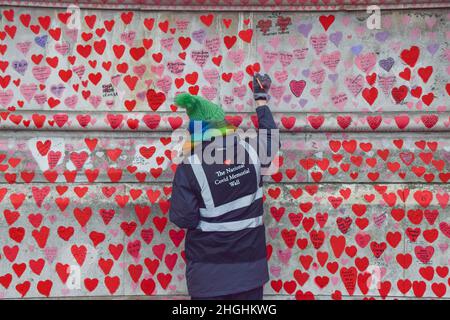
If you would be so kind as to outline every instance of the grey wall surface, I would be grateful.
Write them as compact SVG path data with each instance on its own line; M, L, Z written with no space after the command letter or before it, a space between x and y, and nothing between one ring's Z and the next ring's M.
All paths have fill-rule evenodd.
M402 298L449 298L450 230L449 206L450 152L450 86L449 9L381 11L381 29L368 29L366 12L198 12L101 10L83 9L69 17L64 9L7 7L0 9L0 298L131 296L166 298L186 298L184 243L185 232L167 221L174 165L171 160L177 141L170 136L174 130L186 127L187 117L172 104L175 93L185 91L196 93L223 105L229 121L245 129L257 126L250 83L253 70L270 73L272 80L270 107L283 134L279 173L265 178L265 219L271 280L265 287L266 297L279 299Z

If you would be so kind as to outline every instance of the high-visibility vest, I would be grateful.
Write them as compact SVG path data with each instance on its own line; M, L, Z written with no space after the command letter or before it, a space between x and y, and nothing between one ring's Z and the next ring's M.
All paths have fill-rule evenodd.
M244 147L250 157L251 161L256 173L256 182L257 189L254 193L241 197L230 202L215 206L209 183L199 158L195 153L187 158L190 164L196 179L201 189L201 195L206 208L200 208L200 222L197 228L204 232L225 231L239 231L244 229L257 227L263 225L263 218L262 214L252 218L227 222L210 222L201 219L204 218L212 218L222 216L232 211L250 206L255 201L262 198L263 192L260 182L261 177L260 173L261 165L257 152L250 144L240 138L239 144Z

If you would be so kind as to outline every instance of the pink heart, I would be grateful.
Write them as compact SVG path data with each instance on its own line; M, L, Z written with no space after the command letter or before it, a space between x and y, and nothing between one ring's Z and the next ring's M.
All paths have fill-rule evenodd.
M275 79L280 83L282 83L287 80L288 76L288 72L285 70L281 70L283 71L276 71L274 74Z
M410 21L410 17L407 15L403 15L401 19L403 25L408 25Z
M366 54L361 54L356 57L355 62L358 68L364 72L367 73L371 71L375 65L376 63L376 59L377 57L375 53L371 52Z
M274 277L278 278L280 275L281 271L281 267L277 266L271 266L270 268L270 272Z
M277 252L277 255L279 259L283 264L288 265L290 259L292 254L292 251L289 249L281 250L280 248Z
M390 29L392 25L392 20L390 16L386 16L388 17L384 17L384 19L382 19L382 22L383 28L388 29Z
M444 221L439 224L439 227L441 231L446 237L450 238L450 224L448 224L448 223Z
M47 66L36 66L32 68L32 73L36 80L37 80L42 83L45 83L50 75L51 73L51 68Z
M277 60L279 55L277 52L267 51L263 51L262 58L262 62L264 70L269 71L273 65L274 65Z
M310 42L314 49L317 55L320 55L326 46L328 41L328 36L324 33L323 33L319 35L314 35L310 37Z
M163 72L164 72L164 65L162 64L160 64L156 66L151 66L151 70L152 72L157 74L160 78L161 77Z
M141 79L147 68L146 65L140 65L138 66L134 66L133 69L134 73Z
M274 239L275 239L279 231L279 228L268 228L268 232L271 238Z
M229 51L228 56L229 59L238 67L240 67L244 61L245 53L243 49L238 49L240 50Z
M233 73L233 81L234 79L237 83L242 84L242 81L244 77L244 75L243 71L240 71Z
M120 36L121 41L127 44L128 44L128 46L132 47L135 39L136 37L136 31L132 30L130 30L130 31L122 33Z
M306 82L303 80L291 80L289 84L289 86L292 92L296 97L300 97L303 92L303 91L306 86Z
M31 40L26 42L21 42L16 44L17 49L22 53L25 55L27 54L32 44Z
M204 70L203 75L206 80L212 85L216 85L218 81L219 75L218 71L215 69L206 69L208 70Z
M239 112L243 112L244 108L244 105L242 104L236 104L235 106L235 110Z
M332 53L328 54L323 54L321 57L321 62L326 66L332 71L335 72L336 68L340 61L340 56L341 56L339 51L333 51Z
M56 43L55 46L55 50L62 55L66 55L70 47L68 43L67 42L63 42L61 43Z
M4 106L5 108L8 107L14 96L14 95L13 91L9 89L9 90L4 91L0 91L0 105Z
M342 23L344 26L348 26L351 20L351 17L349 16L344 16L342 19Z
M358 245L362 248L365 248L368 244L371 238L371 236L370 235L363 232L358 232L355 237L355 240Z
M448 243L439 243L438 246L440 250L444 253L448 249L449 245Z
M280 43L280 37L278 36L274 36L268 41L269 43L270 44L271 44L274 49L277 49Z
M37 85L35 84L24 84L20 86L20 92L27 102L28 102L32 99L35 94L37 90Z
M389 264L392 259L393 256L391 255L384 254L384 259L387 264Z

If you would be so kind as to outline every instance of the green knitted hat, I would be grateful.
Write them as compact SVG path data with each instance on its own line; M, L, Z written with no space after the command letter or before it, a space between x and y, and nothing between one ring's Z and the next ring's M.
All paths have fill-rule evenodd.
M187 93L179 93L175 98L175 103L176 105L186 109L187 114L191 120L214 121L223 121L225 114L222 108L218 105L213 103L205 98Z

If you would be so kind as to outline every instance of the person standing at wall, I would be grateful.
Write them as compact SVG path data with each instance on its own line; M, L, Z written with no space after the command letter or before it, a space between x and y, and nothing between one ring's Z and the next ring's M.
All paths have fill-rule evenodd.
M271 83L270 76L257 74L253 78L253 84L259 128L255 139L251 140L244 139L237 134L236 128L227 123L222 108L201 97L183 93L176 95L175 104L186 109L189 119L190 144L189 153L178 166L174 177L169 215L170 221L179 227L188 229L185 241L187 289L192 299L249 300L261 300L263 296L263 286L269 279L265 231L263 220L263 202L262 177L265 168L269 168L279 146L278 130L267 103L270 98L268 94Z

